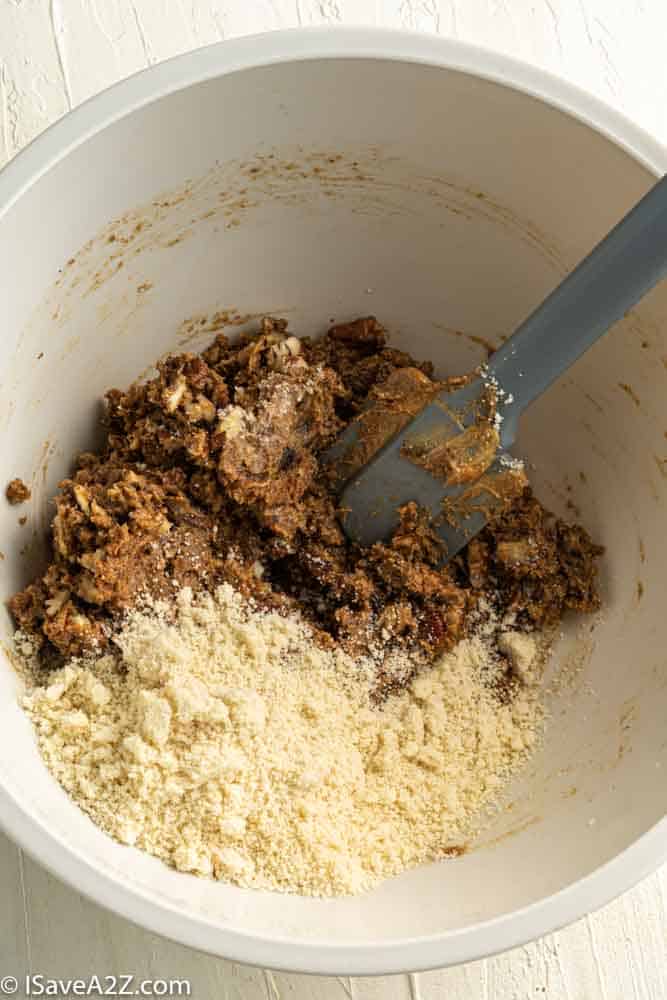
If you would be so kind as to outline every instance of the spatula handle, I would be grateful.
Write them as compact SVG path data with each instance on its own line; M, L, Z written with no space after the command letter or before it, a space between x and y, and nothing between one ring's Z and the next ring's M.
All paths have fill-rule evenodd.
M667 175L659 181L519 327L510 339L489 359L488 368L512 402L503 408L506 424L503 443L509 443L520 413L587 350L615 322L619 319L667 274Z

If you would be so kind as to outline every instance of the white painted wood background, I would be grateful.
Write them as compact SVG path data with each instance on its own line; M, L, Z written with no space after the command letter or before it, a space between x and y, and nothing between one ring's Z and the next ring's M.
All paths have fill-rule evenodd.
M0 0L0 164L8 159L41 130L73 106L117 80L164 58L208 43L261 30L336 22L399 26L460 38L519 57L569 79L609 102L667 144L667 0ZM57 977L134 973L138 977L188 977L194 998L238 998L244 1000L436 1000L562 1000L665 1000L667 996L667 868L600 912L552 936L499 957L444 971L383 979L313 978L264 972L203 956L143 931L94 906L47 874L0 834L0 973L21 976L26 969Z

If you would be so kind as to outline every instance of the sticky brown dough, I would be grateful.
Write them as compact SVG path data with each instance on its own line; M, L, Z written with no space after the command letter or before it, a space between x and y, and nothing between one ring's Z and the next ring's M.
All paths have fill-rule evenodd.
M448 487L474 483L487 472L495 458L500 444L500 436L494 420L496 412L496 396L493 387L486 387L482 393L471 423L464 427L461 420L447 407L447 395L441 394L438 401L448 419L443 419L442 427L424 436L407 436L400 451L403 457L424 469ZM444 381L439 388L446 390L459 387Z
M320 456L352 419L366 421L368 448L375 447L385 428L400 427L445 385L462 385L467 377L436 383L432 365L388 346L383 328L373 316L332 327L323 338L299 340L289 334L285 320L265 319L256 333L231 343L221 334L202 355L176 354L159 363L157 377L107 394L106 444L102 453L81 455L72 476L62 482L51 531L52 559L45 573L9 601L16 623L40 645L45 665L109 644L126 613L147 597L169 599L185 587L211 591L224 581L270 610L297 611L313 626L322 645L339 644L351 654L374 647L420 651L426 662L465 636L470 616L482 597L516 612L527 628L558 620L569 607L588 612L597 607L596 561L600 551L581 528L568 526L547 514L523 483L508 511L496 519L454 562L442 567L439 539L414 502L402 509L399 527L391 539L366 551L348 541L341 529L335 489ZM378 663L378 684L386 688L395 683Z
M357 431L355 443L343 454L337 458L331 469L331 484L343 483L348 480L366 464L385 442L402 430L412 418L417 415L442 387L442 383L435 382L417 368L407 366L395 370L385 379L370 390L367 403L353 421Z
M31 492L27 485L19 478L15 478L8 483L5 492L6 497L9 503L13 505L17 505L25 502L31 498Z

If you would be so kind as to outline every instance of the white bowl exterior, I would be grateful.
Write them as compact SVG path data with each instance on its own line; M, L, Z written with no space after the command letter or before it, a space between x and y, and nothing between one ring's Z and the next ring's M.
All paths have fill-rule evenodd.
M543 76L467 48L398 35L357 31L247 40L175 60L95 99L32 147L1 178L0 270L5 276L0 399L1 483L19 474L34 486L27 527L17 525L18 510L1 507L2 598L21 586L42 555L39 541L50 516L47 502L75 450L91 445L91 425L106 387L125 384L168 349L201 347L212 335L179 326L186 317L216 312L285 314L299 336L321 330L329 320L373 312L388 325L394 343L437 362L442 372L464 371L484 356L477 337L497 344L649 185L661 152L593 104L592 110L638 157L575 118L523 92L531 89L591 116L585 101ZM666 617L662 611L667 545L667 336L667 286L652 293L535 406L521 431L520 450L533 464L539 493L562 514L573 503L593 535L608 546L604 575L606 613L584 643L572 627L559 647L559 662L587 650L586 665L571 690L555 696L545 746L478 848L459 860L410 872L361 898L326 901L260 894L171 872L155 860L108 840L71 804L42 767L29 724L17 706L18 681L9 669L0 671L0 819L21 843L79 888L128 917L192 945L257 964L319 972L389 972L466 960L548 930L609 898L656 865L664 852L667 748Z

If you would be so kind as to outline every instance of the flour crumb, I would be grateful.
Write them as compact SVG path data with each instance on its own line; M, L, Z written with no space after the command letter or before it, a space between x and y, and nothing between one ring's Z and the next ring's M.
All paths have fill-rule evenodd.
M537 663L539 650L537 641L533 635L516 631L510 631L499 634L498 642L499 650L508 656L517 675L526 685L536 682L539 678L534 669Z

